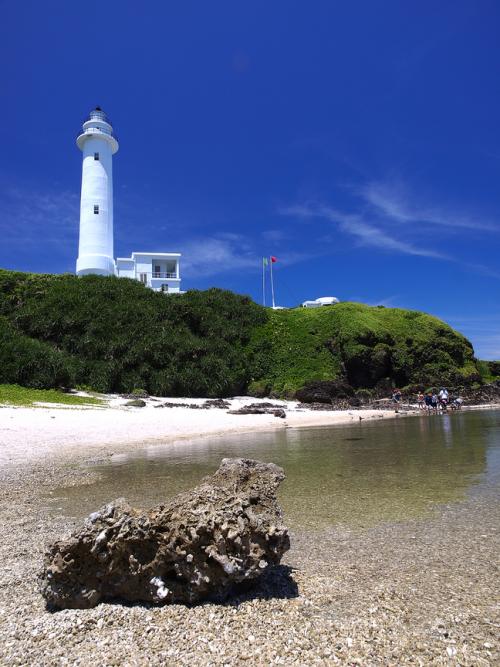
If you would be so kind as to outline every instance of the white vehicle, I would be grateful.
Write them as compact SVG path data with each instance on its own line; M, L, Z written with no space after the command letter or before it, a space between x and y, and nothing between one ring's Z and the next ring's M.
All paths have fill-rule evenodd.
M335 297L321 297L314 300L309 300L302 303L302 307L307 308L315 308L325 306L335 305L335 304L339 303L339 299Z

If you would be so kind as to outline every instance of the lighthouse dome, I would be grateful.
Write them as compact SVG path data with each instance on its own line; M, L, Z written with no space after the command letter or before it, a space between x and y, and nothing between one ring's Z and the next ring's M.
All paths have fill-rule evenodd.
M110 125L112 125L110 118L107 115L102 109L101 107L97 106L92 110L90 111L88 120L99 120L107 123Z

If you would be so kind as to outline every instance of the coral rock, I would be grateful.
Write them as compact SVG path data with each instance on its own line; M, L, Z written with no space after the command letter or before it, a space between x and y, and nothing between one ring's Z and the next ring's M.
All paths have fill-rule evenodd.
M46 555L41 580L41 591L49 606L59 608L86 608L95 606L100 600L116 598L129 601L142 601L154 603L192 603L211 597L226 597L233 585L258 578L268 566L277 565L290 546L288 532L283 523L281 509L276 498L276 491L284 476L283 470L276 465L243 459L223 459L218 470L191 491L179 494L169 502L146 511L134 509L123 499L116 500L90 515L82 528L74 533L68 540L55 542Z

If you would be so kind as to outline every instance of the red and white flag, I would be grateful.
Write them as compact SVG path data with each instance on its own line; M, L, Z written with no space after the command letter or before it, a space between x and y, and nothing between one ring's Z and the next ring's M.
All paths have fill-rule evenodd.
M274 256L270 256L270 259L271 263L275 263L279 260Z

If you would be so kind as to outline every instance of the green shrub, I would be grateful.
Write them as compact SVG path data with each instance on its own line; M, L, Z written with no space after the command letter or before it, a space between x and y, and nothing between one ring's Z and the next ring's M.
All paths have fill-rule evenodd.
M25 336L16 331L4 317L0 317L0 384L16 384L34 388L49 388L61 386L70 386L74 384L74 378L75 364L65 355L48 344Z
M268 383L260 381L250 381L249 385L246 393L251 396L258 398L262 398L268 396L271 390L271 386Z
M500 361L489 361L488 364L490 372L490 375L494 378L499 378L500 376Z
M38 386L54 386L71 382L92 387L95 391L129 393L139 386L149 393L194 396L217 396L245 391L251 376L250 364L246 352L246 347L254 328L267 319L266 311L246 297L217 289L202 292L192 291L178 297L155 293L133 280L87 276L80 278L71 275L51 276L14 273L0 270L0 313L15 333L4 346L4 354L11 355L16 336L23 349L18 364L4 372L5 380Z
M140 398L147 398L148 394L145 389L138 388L134 388L131 393L132 396Z
M137 387L152 395L217 397L251 392L256 395L294 396L296 391L312 382L347 381L356 389L378 389L410 385L450 384L462 385L481 382L487 367L475 361L472 346L465 338L438 319L416 311L343 303L328 308L273 311L255 304L249 298L222 290L191 291L175 297L151 291L137 281L112 277L26 274L0 270L0 382L18 383L30 387L87 386L98 392L132 393Z

